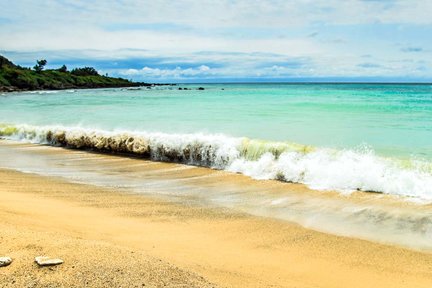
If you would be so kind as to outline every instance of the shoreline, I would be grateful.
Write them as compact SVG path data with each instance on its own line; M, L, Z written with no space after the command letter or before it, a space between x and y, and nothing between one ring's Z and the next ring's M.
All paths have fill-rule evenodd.
M108 74L100 75L96 69L92 67L75 68L69 71L65 65L57 69L45 69L46 60L38 60L36 65L32 69L19 66L14 64L13 62L1 55L0 56L0 93L7 92L48 91L57 90L80 89L114 88L137 87L146 87L160 85L165 85L161 84L140 82L136 82L119 77L109 77Z
M323 191L310 189L304 184L290 183L274 180L260 180L238 173L177 163L148 160L122 154L107 154L94 151L72 149L5 140L0 142L0 158L4 161L1 167L27 173L34 173L43 177L53 177L73 183L92 185L104 188L117 190L127 193L136 193L148 197L156 197L164 202L177 203L182 205L212 208L218 207L252 215L291 222L313 230L334 235L357 238L388 245L395 245L420 251L432 251L432 246L427 232L432 230L430 218L431 204L414 202L392 195L358 192L346 195L336 191Z
M131 85L120 86L116 86L94 87L80 87L80 86L60 88L58 89L48 89L50 88L42 89L21 89L16 87L4 86L0 86L0 93L19 93L24 92L45 91L53 91L76 90L87 90L100 89L104 89L113 88L111 89L120 88L139 88L143 87L166 86L176 86L179 84L171 83L148 83L136 82L132 82Z
M219 133L212 134L196 133L167 133L154 131L124 130L120 129L108 130L70 126L15 124L0 124L0 139L15 141L23 141L31 143L84 151L93 151L110 155L123 155L148 160L182 164L221 170L245 175L255 179L266 180L276 180L284 182L307 185L312 190L337 191L343 194L358 192L379 194L405 198L408 201L428 203L432 200L428 188L432 182L432 175L424 171L432 169L432 163L426 159L405 158L397 155L385 155L366 150L329 148L284 141L256 139L238 136L231 136ZM353 173L346 173L347 169Z
M131 274L126 277L118 272L110 284L117 285L122 281L141 278L155 281L175 272L167 268L174 266L181 275L176 275L190 287L211 287L211 282L221 287L404 287L429 287L432 283L432 254L413 251L395 246L390 246L352 238L331 235L310 230L293 223L239 213L226 209L198 207L168 202L147 196L88 185L68 183L58 179L0 169L0 224L3 235L7 240L0 249L1 254L8 254L16 259L10 266L1 268L0 273L4 278L22 283L29 281L41 284L66 285L75 281L78 273L84 279L93 273L105 275L87 287L103 287L102 281L108 281L107 271L113 268L112 257L127 251L138 253L139 257L120 257L122 272ZM66 263L51 270L41 270L23 261L35 256L36 252L63 258ZM159 271L147 279L135 269L130 269L134 261L142 261ZM161 261L163 267L153 266ZM166 284L177 287L169 280Z

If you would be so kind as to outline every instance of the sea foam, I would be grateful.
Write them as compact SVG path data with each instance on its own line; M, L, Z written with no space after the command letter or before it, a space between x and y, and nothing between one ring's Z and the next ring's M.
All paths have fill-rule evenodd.
M14 125L0 125L0 136L9 139L79 149L88 149L111 153L124 153L159 161L174 162L225 170L243 174L258 179L275 179L288 182L307 184L311 189L326 190L335 190L344 193L355 191L368 191L408 197L414 199L432 200L432 171L430 162L404 161L379 156L370 149L340 150L312 147L294 143L265 141L252 139L231 137L220 134L173 134L137 131L108 131L87 129L75 127Z

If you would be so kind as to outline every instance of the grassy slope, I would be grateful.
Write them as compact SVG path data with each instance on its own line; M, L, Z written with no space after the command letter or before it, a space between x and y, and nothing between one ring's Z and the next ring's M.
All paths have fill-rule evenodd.
M88 88L118 87L137 86L143 85L143 83L132 82L128 80L120 78L115 78L97 75L87 76L78 76L74 75L69 72L62 72L55 70L49 70L38 72L25 68L18 67L13 65L3 65L0 69L0 90L24 90L53 89Z

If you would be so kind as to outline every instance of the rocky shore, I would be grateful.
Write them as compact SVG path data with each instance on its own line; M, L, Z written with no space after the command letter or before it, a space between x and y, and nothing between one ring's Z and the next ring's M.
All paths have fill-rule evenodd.
M0 92L16 92L23 91L46 90L81 89L106 88L137 87L148 87L162 85L173 85L171 84L162 84L139 82L135 82L121 78L110 77L106 75L101 75L92 67L75 68L69 71L65 65L57 69L44 70L47 60L39 60L33 69L16 65L8 59L0 55Z

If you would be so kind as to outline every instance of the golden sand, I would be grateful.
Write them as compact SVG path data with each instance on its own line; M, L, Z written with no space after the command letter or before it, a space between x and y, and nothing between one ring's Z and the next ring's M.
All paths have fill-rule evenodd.
M67 183L57 179L43 177L6 170L0 170L0 254L13 257L14 261L10 266L0 268L0 287L144 287L248 287L432 287L432 254L417 252L402 248L316 232L290 223L235 213L229 210L202 208L169 203L147 197L86 185ZM45 255L62 258L66 263L52 268L39 268L33 261L34 256Z

